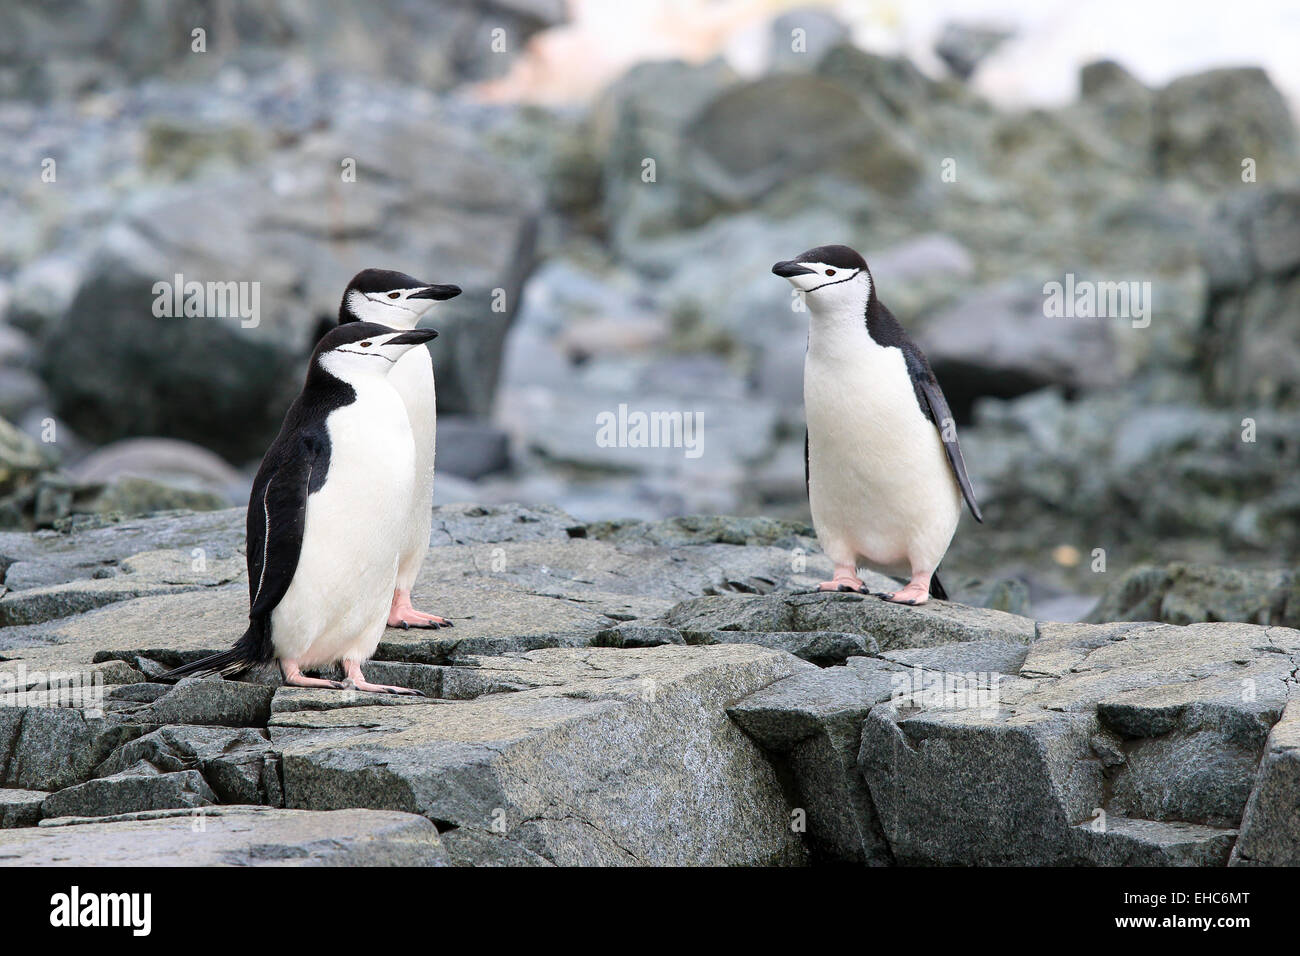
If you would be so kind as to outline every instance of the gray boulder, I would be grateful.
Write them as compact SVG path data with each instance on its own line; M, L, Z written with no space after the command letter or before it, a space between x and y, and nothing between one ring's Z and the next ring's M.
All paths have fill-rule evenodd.
M40 474L52 468L52 460L41 448L38 443L15 428L8 422L0 417L0 527L20 527L25 495L35 484Z
M1266 625L1277 624L1292 627L1300 625L1300 597L1293 572L1241 569L1175 563L1161 566L1141 566L1128 571L1107 589L1106 593L1086 618L1093 623L1116 621L1161 621L1177 625L1211 621L1235 621Z
M1014 31L987 26L949 21L942 28L934 44L935 53L957 77L963 80L969 79L981 62L995 52L999 46L1012 36Z
M1235 624L1171 626L1128 624L1103 626L1042 624L1017 679L980 686L927 687L873 708L865 724L859 761L890 845L899 861L1038 864L1158 859L1164 862L1224 862L1242 815L1269 729L1281 714L1300 641L1300 632ZM1195 825L1199 830L1141 827L1143 850L1133 849L1133 828L1108 829L1115 818Z
M700 187L725 206L749 205L764 199L777 188L816 171L890 194L904 193L915 185L921 174L921 156L906 134L872 103L824 77L791 74L761 78L723 92L684 130L690 172Z
M1290 408L1300 405L1300 395L1293 385L1300 366L1300 350L1290 333L1295 315L1300 308L1300 251L1300 190L1260 185L1219 202L1213 221L1202 242L1202 261L1214 295L1204 312L1197 356L1210 396L1223 402L1277 405Z
M738 81L735 73L719 59L696 66L677 61L637 64L604 92L592 111L593 146L604 159L603 181L604 217L612 229L612 238L618 248L634 249L640 240L672 231L684 220L697 225L718 211L708 197L677 173L669 177L667 171L684 169L683 147L684 131L690 121L722 91ZM656 160L656 182L645 182L645 159Z
M484 422L457 416L440 416L437 425L437 467L439 475L450 474L474 480L509 467L508 435Z
M109 777L148 767L161 774L176 774L192 770L199 773L222 803L283 806L278 757L272 751L265 732L244 728L235 729L178 725L162 727L118 747L95 771L97 777Z
M0 789L0 829L35 826L40 819L42 803L49 794L39 791L16 789Z
M1081 107L1094 112L1101 126L1114 141L1132 152L1137 168L1145 172L1155 172L1153 112L1157 95L1121 65L1111 59L1086 63L1080 72Z
M853 658L844 666L800 673L777 682L731 707L728 712L794 782L793 802L806 816L806 836L812 861L890 866L893 860L865 782L856 765L863 723L872 706L891 697L901 666L864 658Z
M849 40L849 29L843 22L827 10L815 7L805 7L788 11L773 19L770 29L769 54L769 70L784 72L810 72L815 70L820 60L830 49Z
M1069 388L1093 388L1112 385L1119 379L1116 350L1111 331L1114 318L1064 318L1046 315L1042 283L1007 282L991 287L966 291L954 305L927 319L917 336L959 417L977 395L1011 396L1053 384Z
M217 455L197 445L166 439L130 439L97 449L68 469L69 476L81 483L110 483L125 477L146 478L176 488L208 492L225 499L225 504L238 506L247 500L249 487L247 479Z
M1185 176L1205 186L1222 189L1241 180L1243 158L1253 158L1270 179L1296 170L1296 128L1285 100L1262 68L1249 67L1218 69L1176 79L1157 94L1155 109L1157 131L1155 147L1158 167L1165 176Z
M1292 700L1270 732L1253 790L1247 803L1241 825L1241 833L1233 849L1230 865L1300 866L1300 702Z
M28 790L56 791L85 782L92 776L95 768L118 746L140 735L149 728L118 720L101 712L96 716L81 707L15 706L4 705L0 709L0 786Z

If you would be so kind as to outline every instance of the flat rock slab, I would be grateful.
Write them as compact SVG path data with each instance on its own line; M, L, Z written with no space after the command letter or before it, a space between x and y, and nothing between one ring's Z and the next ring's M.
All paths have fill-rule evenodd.
M969 672L995 674L1018 675L1029 653L1029 647L1021 643L987 640L979 640L945 645L931 648L910 648L881 652L881 658L911 667L939 671L964 673Z
M120 773L98 778L51 794L42 805L42 816L49 818L68 816L104 816L146 810L199 807L216 803L218 798L197 770L185 770L173 773L159 773L145 763Z
M142 657L169 667L229 648L247 626L247 593L244 587L226 587L126 601L96 611L43 625L46 645L21 647L6 655L12 659L0 663L0 673L19 669L72 669L98 660L117 659L131 663ZM453 582L438 589L437 611L455 619L454 629L385 629L376 657L435 663L446 662L467 654L493 654L551 646L585 644L600 630L615 622L606 616L565 600L534 595L500 582ZM436 604L426 597L424 607Z
M874 639L866 635L831 631L789 632L711 630L682 632L683 639L687 644L702 645L725 643L750 644L784 650L802 659L822 667L845 663L848 658L869 656L879 650Z
M445 865L448 861L435 826L424 818L406 813L360 809L325 812L227 806L103 822L51 820L41 827L0 831L0 864L25 866L44 865L113 866L265 866L378 865L411 866Z
M148 709L137 714L135 718L158 724L184 724L241 727L265 727L270 715L272 699L277 691L275 687L213 678L199 679L181 680L171 691L155 700Z
M416 707L366 707L275 714L270 724L271 739L281 753L286 806L315 809L362 806L418 812L447 826L473 832L457 839L462 853L490 852L487 860L531 855L556 864L747 865L802 862L803 850L789 823L789 811L775 773L754 743L727 717L726 707L760 688L811 666L783 653L752 646L542 650L478 662L531 688L444 705Z
M115 522L97 522L81 531L0 532L0 565L6 568L4 583L13 590L55 585L90 578L132 556L155 551L177 551L183 553L187 562L194 560L194 549L201 549L201 555L208 561L227 559L243 551L245 532L245 509L228 509L214 512L182 512Z
M0 628L36 624L81 613L135 598L176 593L229 583L244 575L243 560L234 558L222 563L224 573L210 576L203 582L184 582L178 574L170 580L151 573L123 573L107 578L95 578L10 592L0 599Z
M1224 866L1238 835L1238 830L1200 826L1195 824L1111 817L1106 817L1102 826L1100 819L1095 823L1081 824L1074 831L1082 862L1102 866Z
M664 623L683 631L751 631L774 632L819 631L855 633L871 637L881 652L899 648L931 647L951 643L994 640L1006 643L1028 644L1035 637L1035 624L1032 620L992 609L977 608L933 600L920 607L905 606L854 593L827 592L823 593L779 593L756 596L708 595L683 602L665 616ZM868 580L868 587L883 586Z

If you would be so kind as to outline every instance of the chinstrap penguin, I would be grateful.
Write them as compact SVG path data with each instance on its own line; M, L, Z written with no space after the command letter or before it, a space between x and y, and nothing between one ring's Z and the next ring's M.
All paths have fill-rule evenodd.
M400 552L401 558L387 622L388 626L436 628L453 626L447 619L412 608L411 591L428 550L431 530L436 438L436 401L433 365L428 349L413 349L399 361L388 380L402 397L415 438L416 448L413 491L406 503L406 519L401 527ZM359 321L377 323L399 329L413 329L435 301L451 299L462 292L458 286L425 283L406 274L390 270L365 269L351 280L342 298L339 313L340 326Z
M819 585L822 590L866 590L857 573L859 559L910 579L906 587L882 597L902 604L924 604L930 596L948 598L935 573L959 521L963 496L977 522L983 520L968 477L949 407L926 359L876 294L873 278L862 255L845 245L813 247L793 260L776 263L771 270L801 291L811 318L803 379L806 417L805 474L813 523L821 546L836 566L832 580Z
M419 695L418 691L366 682L360 664L371 657L383 633L399 571L399 551L415 479L416 445L403 401L389 379L403 357L436 336L435 330L398 330L371 323L350 323L327 332L314 350L303 390L290 407L280 432L263 459L254 482L247 512L247 560L250 594L249 628L231 649L176 668L160 677L165 680L190 674L233 673L277 659L286 685ZM303 676L302 670L327 667L342 662L345 682Z

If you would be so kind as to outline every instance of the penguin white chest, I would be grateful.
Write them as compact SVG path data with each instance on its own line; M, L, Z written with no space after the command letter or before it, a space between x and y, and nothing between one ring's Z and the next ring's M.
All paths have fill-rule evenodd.
M824 551L838 563L856 563L859 556L884 569L934 570L945 552L959 520L961 497L936 427L920 409L902 350L878 345L863 333L860 337L825 348L825 343L811 343L805 365L804 393L809 445L809 498L813 522Z
M388 381L401 397L413 435L414 447L413 482L410 493L405 500L406 518L398 540L401 559L397 587L408 591L413 585L429 548L435 468L436 435L436 402L435 383L431 357L427 349L421 347L412 350L402 357L388 376Z
M297 658L304 667L328 664L343 659L365 660L372 654L385 625L397 572L398 550L414 482L415 445L404 405L396 391L383 379L373 379L355 386L357 400L330 413L325 422L331 448L325 481L307 499L303 540L293 581L272 616L272 636L280 657Z
M401 397L407 413L415 445L417 477L426 477L431 490L436 442L436 391L431 357L427 349L422 347L410 350L400 359L388 376L389 383Z

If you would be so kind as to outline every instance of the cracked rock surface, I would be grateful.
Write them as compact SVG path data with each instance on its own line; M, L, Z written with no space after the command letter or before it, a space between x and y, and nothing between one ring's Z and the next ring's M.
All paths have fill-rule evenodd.
M712 865L1076 864L1226 865L1298 861L1296 692L1300 631L1252 624L1047 624L995 610L938 602L912 609L856 594L810 592L831 570L798 523L709 517L584 525L558 509L462 505L436 509L431 551L415 590L415 604L455 620L453 630L387 630L366 676L421 689L424 699L281 686L273 667L228 680L150 681L165 668L229 646L247 620L241 511L166 515L67 532L1 535L0 660L0 862L41 864L74 857L97 864ZM865 576L873 592L890 587L888 578Z

